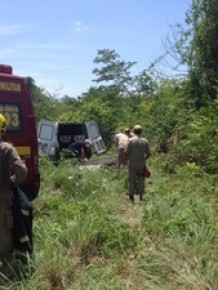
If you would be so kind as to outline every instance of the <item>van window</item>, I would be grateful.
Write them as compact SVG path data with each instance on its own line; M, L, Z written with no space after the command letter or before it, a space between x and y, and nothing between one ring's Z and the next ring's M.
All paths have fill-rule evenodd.
M39 138L47 140L52 140L53 138L53 126L51 125L42 124L40 128L39 137Z
M6 120L7 130L8 131L20 131L22 126L21 125L21 115L19 105L15 104L2 104L1 102L0 107L0 113L4 115Z
M93 125L92 125L89 127L89 131L91 138L95 139L99 137L99 133L97 129L95 124Z

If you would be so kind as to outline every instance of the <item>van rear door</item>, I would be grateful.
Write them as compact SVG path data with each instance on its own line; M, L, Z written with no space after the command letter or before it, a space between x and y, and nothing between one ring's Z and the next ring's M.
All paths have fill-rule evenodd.
M85 122L86 127L88 135L88 136L91 142L95 152L99 155L105 152L106 152L106 147L104 143L101 135L100 134L98 126L96 121L92 120L93 121L89 121Z
M57 133L58 127L57 122L54 122L45 120L41 120L39 123L38 128L38 138L39 150L40 154L47 155L45 156L52 157L56 157L59 146L57 137Z

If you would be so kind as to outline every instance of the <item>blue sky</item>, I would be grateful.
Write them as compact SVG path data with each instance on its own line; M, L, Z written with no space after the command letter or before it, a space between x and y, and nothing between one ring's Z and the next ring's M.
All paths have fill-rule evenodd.
M190 6L191 0L33 0L9 0L1 2L0 35L0 63L12 65L15 74L32 77L38 86L42 87L52 95L62 96L66 94L75 97L88 90L93 83L94 76L91 71L97 66L92 62L97 55L97 49L114 49L123 61L136 61L135 74L137 74L145 68L157 57L163 53L163 43L170 31L169 26L178 22L183 23L186 11Z

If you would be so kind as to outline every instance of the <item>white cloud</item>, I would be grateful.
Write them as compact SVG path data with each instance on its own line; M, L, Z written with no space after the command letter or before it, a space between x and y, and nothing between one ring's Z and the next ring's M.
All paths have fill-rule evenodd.
M0 23L0 36L5 36L18 34L19 32L23 31L23 30L25 26L23 25L1 25Z
M88 29L88 26L87 26L80 21L76 21L73 23L74 31L79 32L83 31Z

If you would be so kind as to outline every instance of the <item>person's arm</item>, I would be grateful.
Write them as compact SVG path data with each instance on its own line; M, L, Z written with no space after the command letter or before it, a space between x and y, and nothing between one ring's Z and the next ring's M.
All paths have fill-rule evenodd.
M145 159L146 161L149 157L150 159L151 153L150 147L148 141L147 143L147 147Z
M129 156L130 150L130 142L128 142L125 147L124 152L126 156Z
M12 146L10 152L9 157L9 161L12 171L12 176L11 178L12 182L20 184L18 183L20 183L26 178L27 174L27 168L25 164L20 157L17 152L15 148L13 147Z

